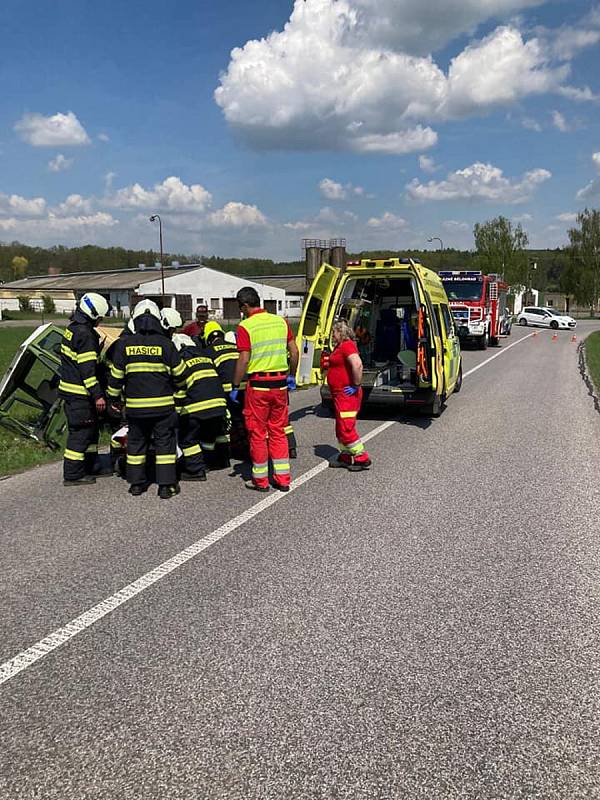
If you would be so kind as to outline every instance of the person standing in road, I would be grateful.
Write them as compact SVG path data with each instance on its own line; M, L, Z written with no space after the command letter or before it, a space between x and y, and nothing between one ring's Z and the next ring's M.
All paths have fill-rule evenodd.
M340 452L337 458L329 462L331 467L345 468L351 471L361 471L369 468L372 462L360 438L356 428L356 419L362 403L362 381L363 365L354 338L354 332L344 320L334 323L332 334L335 347L330 356L327 380L331 393L335 413L336 431Z
M265 492L269 491L269 458L272 464L274 487L282 491L288 491L291 483L288 443L285 430L288 423L288 391L296 390L295 377L298 361L298 350L290 326L284 319L261 308L259 295L253 287L244 287L237 294L238 305L244 318L237 329L237 346L240 354L235 369L231 399L236 403L242 380L248 375L244 412L252 462L252 481L246 484L247 488Z
M143 494L149 486L146 469L147 451L152 440L155 448L156 480L159 486L158 495L161 499L168 499L179 493L176 472L176 439L177 417L174 398L175 389L184 386L185 364L162 325L158 307L152 300L144 300L136 305L133 315L135 334L123 341L114 354L107 393L117 407L122 391L125 399L125 409L128 426L127 463L126 477L130 485L129 491L134 497Z
M95 483L94 467L97 460L99 431L99 416L106 411L106 401L98 376L98 359L100 352L100 340L95 327L109 311L109 305L105 298L96 293L86 293L82 297L63 335L60 354L61 359L59 393L63 399L68 427L68 436L63 459L63 484L68 487Z
M208 306L204 305L198 305L196 309L196 319L188 323L182 328L181 333L182 333L193 338L197 336L200 340L204 340L204 328L209 317ZM201 346L204 342L200 342Z

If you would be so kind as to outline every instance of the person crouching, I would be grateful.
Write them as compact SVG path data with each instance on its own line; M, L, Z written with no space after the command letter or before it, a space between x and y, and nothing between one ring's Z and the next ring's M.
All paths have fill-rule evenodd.
M184 334L174 334L173 343L178 350L186 367L185 380L186 388L175 393L175 399L178 404L179 422L179 445L183 454L183 469L180 480L206 480L206 466L216 468L215 457L216 443L223 434L227 408L227 403L221 382L211 359L203 353L190 337Z
M345 468L351 471L361 471L369 468L372 463L356 429L356 419L362 403L362 381L363 365L354 340L354 332L344 320L334 323L332 333L334 348L330 356L327 380L331 393L335 413L336 431L340 452L337 458L329 462L331 467Z

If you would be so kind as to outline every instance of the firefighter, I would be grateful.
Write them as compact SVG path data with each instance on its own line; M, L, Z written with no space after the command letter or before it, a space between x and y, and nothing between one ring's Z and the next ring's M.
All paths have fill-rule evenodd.
M233 388L233 380L235 368L239 355L237 345L226 341L224 331L218 322L213 320L206 323L204 331L204 338L206 345L202 352L211 359L220 378L224 392L228 400L227 407L227 428L217 439L216 443L215 460L224 467L228 467L230 463L231 440L233 437L234 455L245 461L248 457L248 449L246 433L242 414L246 384L244 379L240 385L237 403L232 403L229 399L229 395Z
M371 461L356 429L356 419L362 403L362 388L361 388L363 365L354 340L354 333L346 321L340 321L333 324L332 335L335 346L330 356L327 378L333 401L336 423L336 431L340 452L337 458L329 462L330 467L346 468L351 471L359 471L367 469L371 466Z
M126 420L122 408L114 407L110 402L107 408L107 414L106 423L109 428L111 434L109 446L110 446L110 454L111 468L113 473L118 472L119 459L124 455L122 443L119 439L115 438L115 434L126 425ZM122 346L123 341L135 333L133 318L131 318L123 328L119 336L106 350L104 359L106 372L106 376L103 385L108 386L110 371L113 365L114 355L117 349Z
M298 362L298 350L290 326L284 319L261 308L259 295L253 287L244 287L237 294L238 305L244 318L237 329L237 344L240 354L235 369L233 387L230 397L235 403L238 399L240 384L247 373L248 381L243 412L249 439L252 468L252 481L246 484L247 488L265 492L269 491L269 458L272 462L274 487L287 492L291 483L288 445L285 430L288 423L288 391L296 388L294 377Z
M97 459L99 432L99 416L106 411L106 401L98 376L98 359L100 352L100 340L95 327L109 311L109 305L105 298L96 293L84 293L63 335L60 354L61 358L59 392L63 399L68 428L68 435L63 461L63 484L68 487L95 483L94 468Z
M179 425L179 442L183 455L184 468L181 474L181 480L206 480L206 465L210 468L220 468L224 465L217 458L216 443L224 434L227 403L221 382L211 359L201 351L191 338L184 334L174 334L173 343L178 350L185 366L185 387L176 392L175 397L178 403ZM227 467L229 462L227 453Z
M174 392L184 381L185 366L177 350L163 328L158 307L152 300L144 300L137 304L133 313L135 332L115 352L107 393L116 405L123 391L128 432L126 477L130 485L129 492L136 497L143 494L149 486L146 469L148 447L152 439L155 448L156 480L158 487L158 497L168 499L179 493L176 472L176 438L177 416L175 409Z
M160 312L161 319L161 323L170 338L183 325L183 321L179 312L175 309L167 307L162 309Z

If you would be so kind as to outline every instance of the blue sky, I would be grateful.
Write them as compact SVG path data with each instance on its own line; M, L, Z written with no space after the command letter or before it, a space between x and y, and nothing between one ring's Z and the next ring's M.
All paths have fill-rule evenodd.
M156 248L157 233L147 216L161 213L167 251L290 259L299 258L301 238L347 237L350 249L425 247L430 236L439 236L446 246L471 248L473 223L501 214L522 223L534 247L561 247L578 209L600 205L600 5L585 1L503 0L257 0L113 2L4 0L0 9L3 46L0 55L0 240L47 245L92 243Z

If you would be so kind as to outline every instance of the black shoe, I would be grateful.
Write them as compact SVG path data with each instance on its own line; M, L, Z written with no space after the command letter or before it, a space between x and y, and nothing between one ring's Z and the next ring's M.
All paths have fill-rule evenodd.
M178 484L172 485L163 485L159 486L157 495L161 499L169 499L175 496L180 493L180 488Z
M180 476L180 480L185 481L206 481L207 477L206 473L203 469L201 472L195 473L182 472Z
M354 462L347 466L347 470L356 472L367 470L371 467L372 463L370 460L360 462Z
M114 472L114 470L110 469L104 469L99 471L92 474L92 477L96 478L111 477L113 476Z
M329 460L329 468L344 468L348 469L350 466L350 462L346 462L341 459L339 455Z
M256 491L261 493L265 493L269 492L270 488L269 486L257 486L253 481L249 481L245 483L245 488Z
M63 486L69 487L72 486L81 486L95 484L96 482L96 477L89 475L85 475L78 479L73 480L63 479Z
M140 496L146 492L148 488L148 484L135 484L130 486L128 492L133 496Z
M281 492L285 493L290 491L290 486L288 485L282 485L275 482L273 484L274 488Z
M289 451L289 458L292 459L297 459L297 449L295 448L290 448Z

